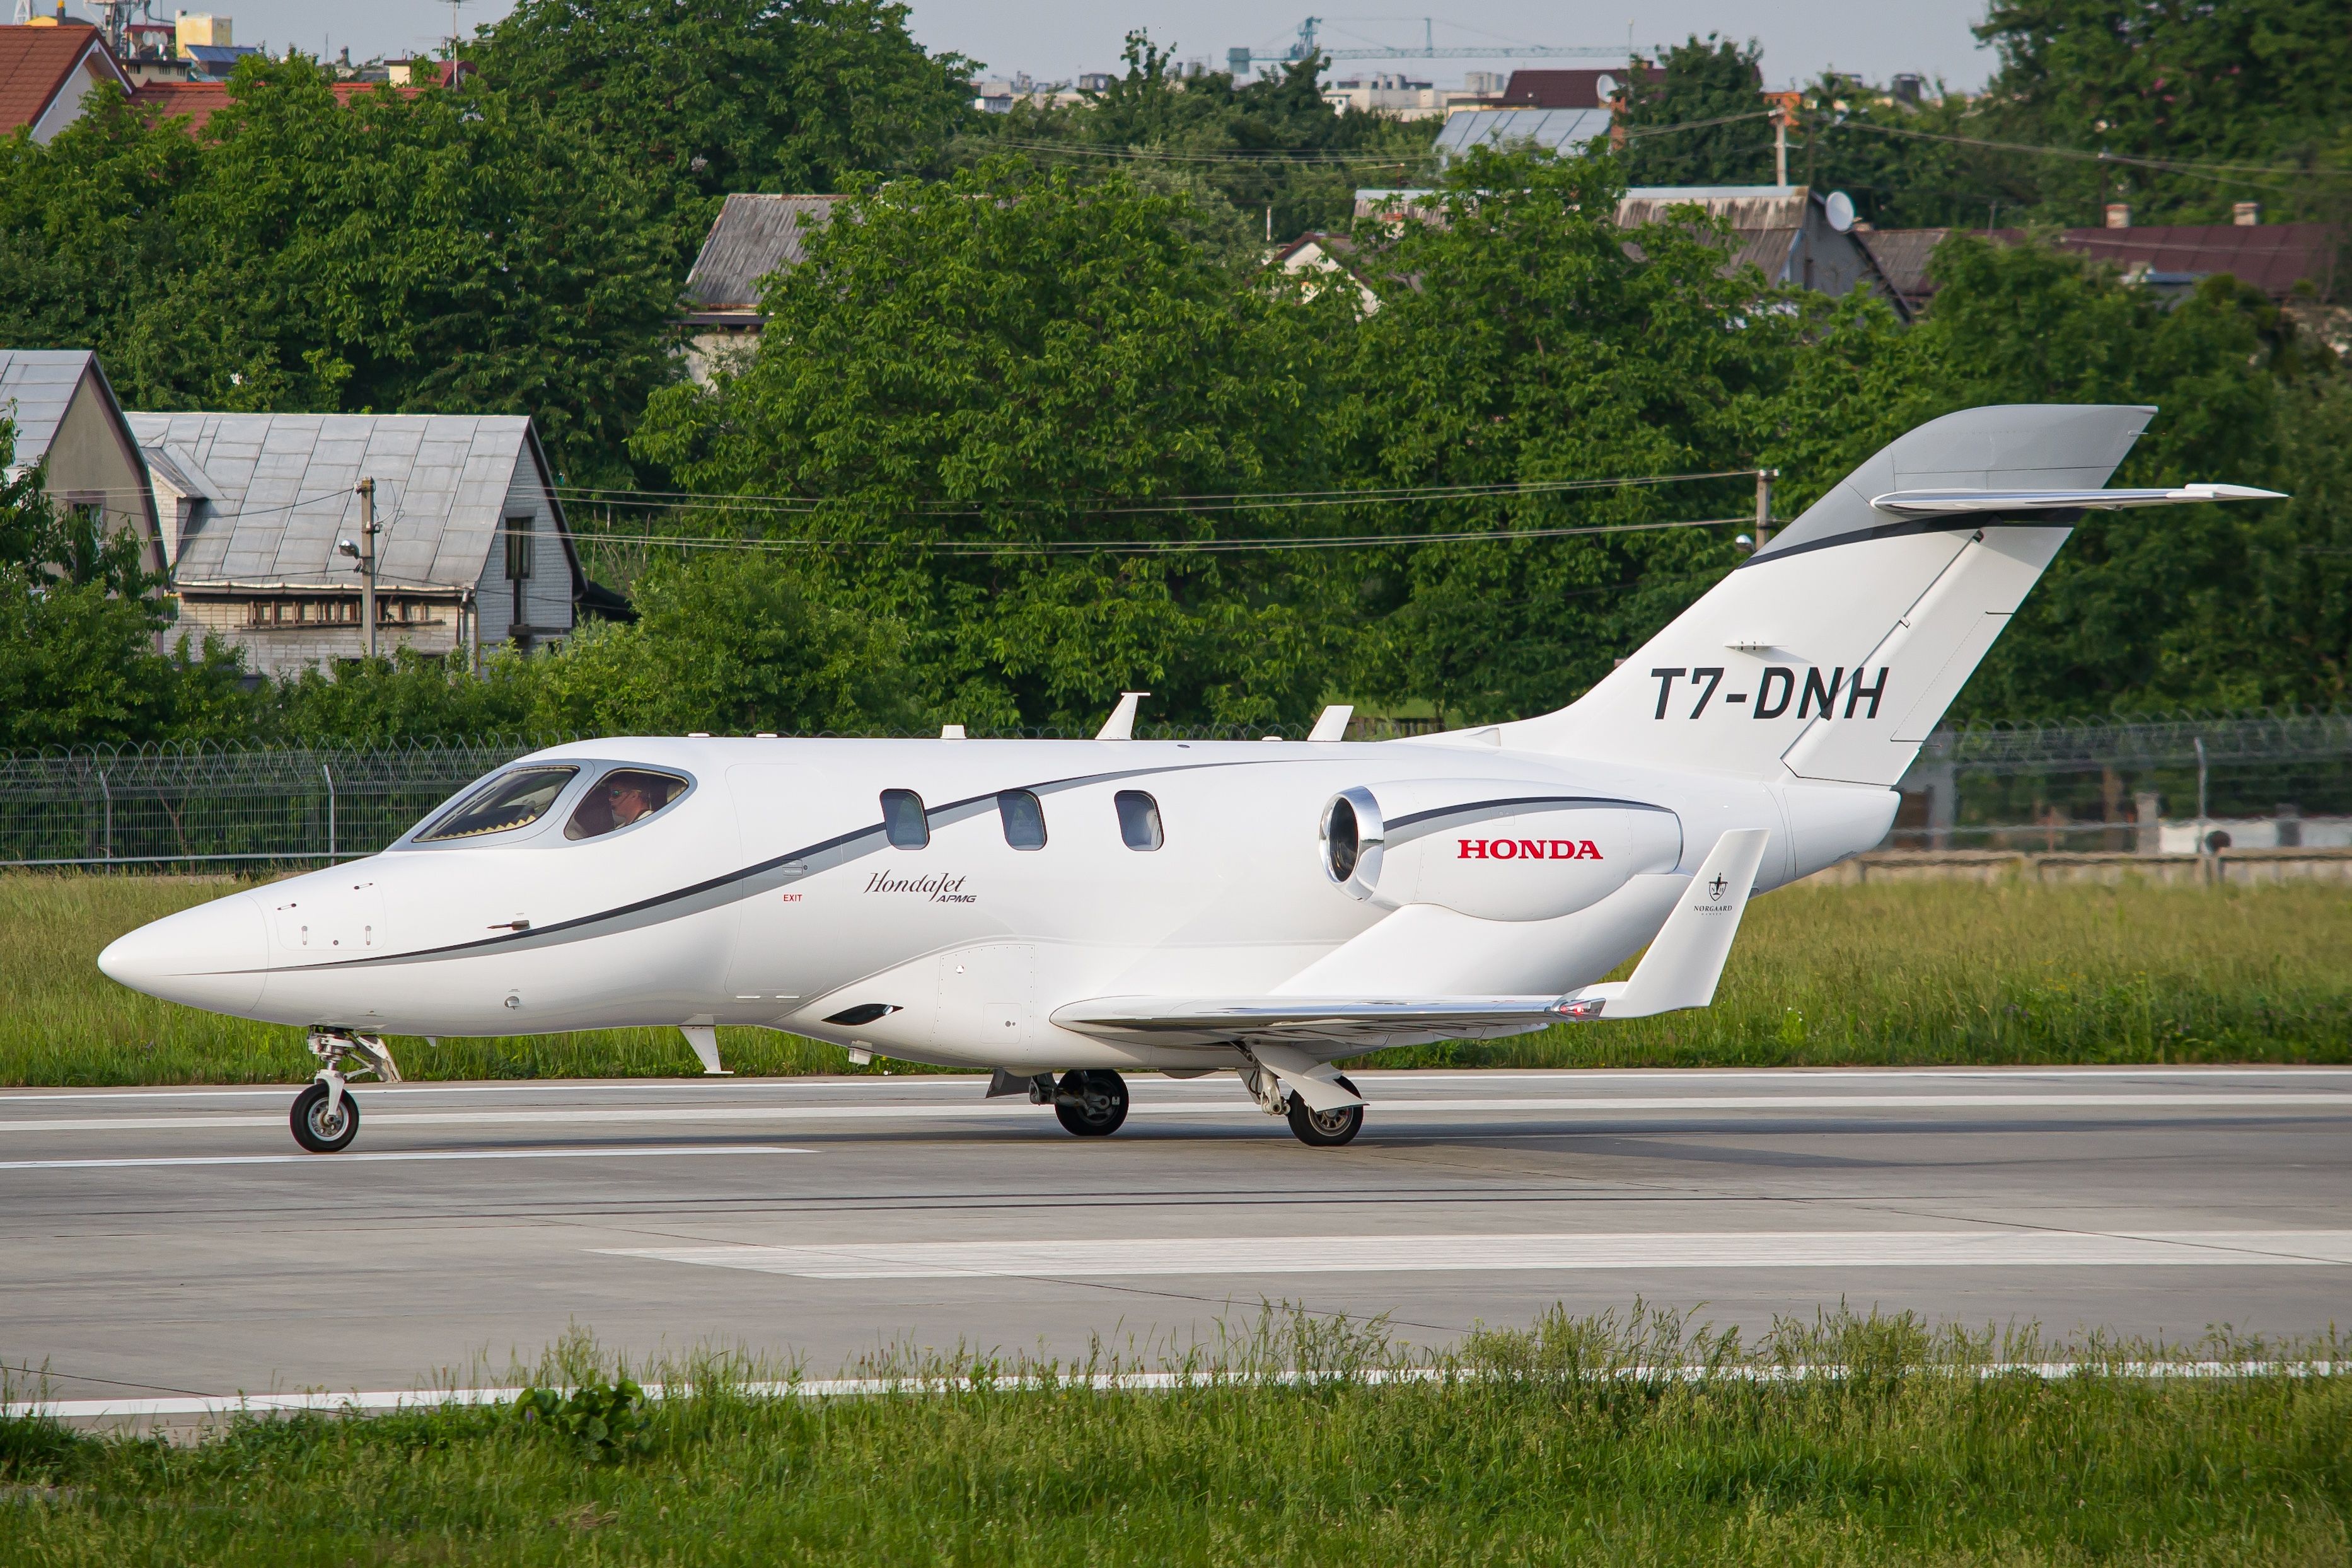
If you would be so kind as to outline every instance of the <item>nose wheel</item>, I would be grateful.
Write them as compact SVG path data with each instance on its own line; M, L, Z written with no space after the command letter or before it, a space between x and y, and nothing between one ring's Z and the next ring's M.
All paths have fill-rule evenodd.
M308 1047L322 1064L315 1081L297 1096L289 1117L293 1136L300 1147L310 1154L340 1153L354 1141L360 1125L360 1109L348 1089L349 1078L371 1073L384 1083L398 1083L402 1079L388 1046L380 1037L360 1035L347 1030L320 1028L311 1030Z
M342 1151L354 1140L360 1125L360 1109L355 1098L347 1092L334 1093L326 1082L315 1082L302 1092L293 1103L290 1120L293 1137L305 1151L314 1154L330 1154Z

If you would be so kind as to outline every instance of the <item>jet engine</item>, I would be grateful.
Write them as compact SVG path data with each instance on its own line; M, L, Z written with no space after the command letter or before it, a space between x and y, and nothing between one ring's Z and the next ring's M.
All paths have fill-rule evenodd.
M1478 779L1430 779L1348 788L1329 798L1318 827L1323 868L1329 880L1349 895L1391 910L1415 904L1435 904L1477 918L1522 922L1557 917L1595 904L1636 874L1673 871L1682 856L1682 824L1672 810L1634 800L1571 793L1554 782Z

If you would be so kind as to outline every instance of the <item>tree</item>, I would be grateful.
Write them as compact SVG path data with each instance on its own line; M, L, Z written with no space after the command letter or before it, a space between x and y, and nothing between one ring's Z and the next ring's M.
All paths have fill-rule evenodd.
M1627 108L1623 120L1628 137L1627 167L1632 184L1654 186L1769 183L1774 172L1772 128L1763 116L1768 108L1761 92L1760 48L1752 39L1745 47L1711 34L1703 41L1694 35L1654 62L1636 58L1629 74Z
M1349 108L1336 115L1324 98L1319 78L1329 63L1320 55L1284 64L1248 81L1221 71L1182 75L1168 51L1139 31L1127 35L1124 73L1077 107L1017 104L968 138L974 161L1010 150L1044 162L1068 155L1080 173L1158 166L1234 209L1253 242L1292 236L1307 228L1340 226L1351 221L1356 186L1407 184L1430 164L1436 121L1404 121Z
M193 654L183 638L175 658L158 654L155 641L170 623L169 613L151 596L157 584L141 570L139 539L127 533L105 538L96 508L54 507L47 499L40 465L12 471L15 427L0 417L0 750L108 743L132 743L243 728L251 717L239 688L237 662L214 643Z
M1376 626L1351 693L1439 700L1448 716L1478 721L1549 710L1573 699L1738 559L1737 528L1648 528L1679 519L1752 516L1752 478L1479 495L1496 488L1756 468L1780 437L1780 402L1808 340L1892 323L1882 308L1845 307L1770 286L1754 268L1726 270L1727 233L1693 218L1624 232L1614 220L1622 177L1614 161L1479 152L1447 171L1430 222L1410 223L1366 264L1372 275L1398 280L1364 327L1349 401L1338 413L1359 483L1475 493L1361 511L1359 532L1525 532L1528 538L1425 544L1361 559L1360 606ZM1560 538L1539 531L1567 528L1642 530Z
M0 148L0 254L39 257L0 303L0 322L16 343L97 348L126 402L142 407L530 413L567 476L588 484L627 474L625 439L650 390L678 373L670 349L677 256L643 188L625 170L534 109L481 91L370 92L345 107L311 61L243 60L226 105L195 139L114 99L43 147L21 139Z
M920 172L935 165L949 138L971 115L967 80L974 63L954 54L929 55L907 32L908 6L887 0L709 0L690 6L666 0L523 0L470 51L492 87L561 121L656 184L697 244L717 197L732 191L840 193L865 175Z
M838 215L768 298L764 349L742 373L709 390L676 387L656 398L636 447L699 491L809 499L764 515L771 538L806 540L813 591L841 606L904 621L924 705L974 724L1088 723L1122 685L1152 690L1157 712L1187 721L1259 722L1304 716L1322 692L1326 628L1314 598L1315 573L1289 553L1213 553L1180 548L1192 541L1279 535L1296 526L1291 514L1227 509L1213 497L1323 485L1316 407L1352 309L1333 289L1314 299L1198 242L1186 204L1115 175L1093 183L1003 160L937 184L893 183Z

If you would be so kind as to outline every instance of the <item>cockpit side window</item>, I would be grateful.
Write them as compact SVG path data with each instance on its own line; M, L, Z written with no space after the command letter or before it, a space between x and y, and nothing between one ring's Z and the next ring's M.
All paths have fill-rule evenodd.
M607 773L590 788L565 827L565 838L575 841L601 836L628 827L657 814L687 791L688 781L677 776L647 770L623 768Z
M508 831L531 824L544 815L578 771L573 766L518 768L491 779L416 837L418 842L447 841Z
M910 850L928 847L929 834L924 803L917 792L906 789L884 789L880 795L887 841L896 848Z

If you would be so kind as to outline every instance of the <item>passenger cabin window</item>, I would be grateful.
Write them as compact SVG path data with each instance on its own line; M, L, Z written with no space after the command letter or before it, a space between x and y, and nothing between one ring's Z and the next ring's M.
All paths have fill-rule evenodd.
M1164 838L1159 809L1152 796L1142 791L1124 790L1114 795L1122 840L1129 849L1140 852L1156 851L1163 845Z
M1046 841L1046 831L1041 806L1036 796L1028 790L1011 790L999 793L997 800L1005 841L1014 850L1032 851L1042 849Z
M918 792L903 789L885 789L880 796L886 835L890 845L902 850L918 850L927 847L929 836L924 803Z
M539 821L579 770L572 767L522 768L493 778L417 836L420 842L446 841L512 831Z
M575 841L597 837L625 828L658 813L686 792L688 781L677 776L640 769L616 769L599 779L581 800L565 829L565 838Z

